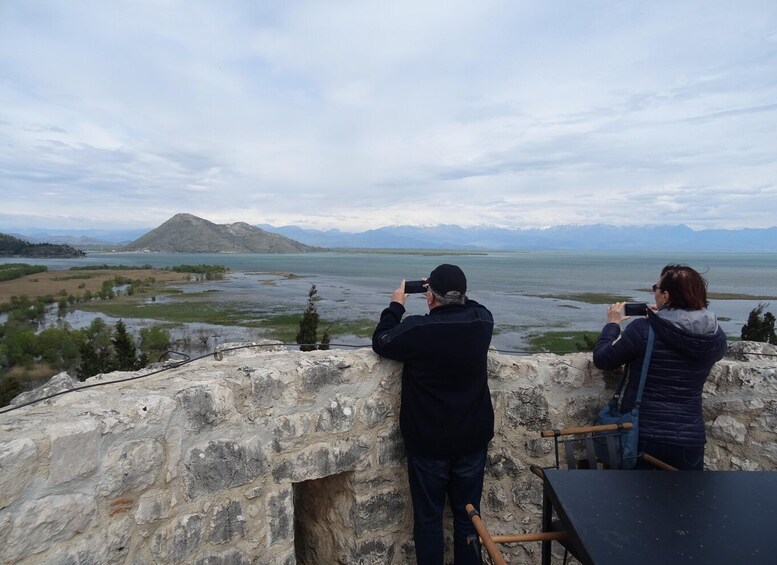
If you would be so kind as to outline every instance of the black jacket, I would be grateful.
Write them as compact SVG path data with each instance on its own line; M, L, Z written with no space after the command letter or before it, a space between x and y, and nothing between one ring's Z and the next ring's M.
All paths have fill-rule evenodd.
M604 327L594 349L594 364L601 369L613 369L623 364L628 364L629 378L620 410L625 413L633 408L644 358L649 324L654 328L655 341L639 414L639 438L681 446L704 445L705 431L702 409L702 389L713 365L723 357L727 347L726 336L711 314L704 311L673 311L648 312L648 317L636 319L626 326L619 340L620 326L611 322ZM696 321L707 317L705 330L693 326L694 315Z
M380 356L403 362L400 426L407 451L418 456L447 458L474 453L486 447L493 435L494 415L487 379L487 354L493 330L493 317L486 308L474 301L468 299L464 305L447 305L434 308L428 315L408 317L402 321L405 307L393 301L382 313L372 339L373 350Z

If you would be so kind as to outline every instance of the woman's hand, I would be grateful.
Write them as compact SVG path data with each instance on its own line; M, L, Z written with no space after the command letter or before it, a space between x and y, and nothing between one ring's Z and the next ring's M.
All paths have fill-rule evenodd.
M631 317L623 315L624 307L624 302L618 302L609 306L607 312L607 323L614 323L619 324L624 321Z

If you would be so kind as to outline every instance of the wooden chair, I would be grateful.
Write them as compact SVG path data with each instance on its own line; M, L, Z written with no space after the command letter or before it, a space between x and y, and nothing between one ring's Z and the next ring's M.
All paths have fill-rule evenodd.
M623 450L621 431L631 428L632 424L612 424L606 425L578 427L541 431L541 437L554 440L555 465L544 467L533 465L529 469L538 477L543 478L545 469L552 468L613 470L622 468ZM551 554L551 541L558 541L565 549L564 563L568 553L574 554L574 548L570 545L568 533L563 531L559 520L554 520L552 506L547 497L543 495L542 532L510 535L491 535L482 520L476 509L470 504L466 508L490 560L497 565L506 563L498 547L499 544L534 542L542 542L543 562L549 562ZM647 454L642 454L641 457L659 469L668 470L677 469Z
M499 535L491 536L477 511L472 504L466 504L466 509L480 538L482 545L491 561L495 565L506 565L506 561L500 551L497 544L536 542L564 541L568 538L568 534L562 531Z

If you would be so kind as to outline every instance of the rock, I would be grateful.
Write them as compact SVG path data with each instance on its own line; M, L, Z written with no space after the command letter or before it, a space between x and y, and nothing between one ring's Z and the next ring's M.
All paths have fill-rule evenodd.
M747 427L732 416L721 415L716 418L710 429L711 435L720 438L729 440L739 444L744 443L747 431Z
M45 384L31 391L25 392L12 399L10 404L16 406L39 400L52 395L65 391L74 389L78 386L78 381L72 377L66 372L61 372L54 376Z
M97 470L99 462L98 452L101 436L99 423L91 417L74 422L70 422L51 427L47 430L51 447L49 481L50 485L57 485L93 473Z
M246 484L265 473L269 467L267 458L260 445L259 439L255 437L245 441L233 440L214 440L205 445L192 448L187 456L185 464L188 472L187 483L187 493L190 498L196 498L202 495Z
M25 488L38 467L37 457L38 453L35 443L29 437L0 441L0 510L8 506Z
M51 495L22 504L18 511L14 513L11 519L11 527L7 540L2 549L2 557L12 563L23 556L34 555L42 552L81 533L88 531L96 522L96 506L94 498L83 494L68 494L66 495Z
M201 515L194 514L183 516L169 527L157 531L151 540L150 547L152 555L162 563L184 563L190 561L186 559L198 548L202 539L203 519Z

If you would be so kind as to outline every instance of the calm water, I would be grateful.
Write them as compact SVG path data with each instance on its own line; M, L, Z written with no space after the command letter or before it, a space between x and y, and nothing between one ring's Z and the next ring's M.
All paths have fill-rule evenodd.
M656 280L661 267L672 262L687 263L705 274L712 292L777 296L777 253L700 253L678 254L650 253L630 254L575 252L490 252L480 255L346 253L322 253L291 255L221 254L91 254L81 259L13 260L45 265L52 269L66 269L78 265L149 265L159 267L186 264L215 264L228 266L232 272L227 279L183 288L190 291L215 290L214 299L240 303L249 319L256 313L271 310L300 312L304 309L310 284L316 284L321 301L316 304L323 320L377 318L402 278L415 279L426 276L438 264L448 262L460 265L468 276L470 297L488 306L494 314L498 332L493 343L500 350L519 352L525 349L527 336L552 329L587 330L598 331L603 323L607 307L556 297L581 293L603 293L629 296L636 301L653 301L649 288ZM722 319L721 324L727 333L737 337L751 310L759 300L713 300L710 307ZM425 303L421 296L410 296L407 305L409 313L425 313ZM338 336L334 341L350 343L369 343L353 336ZM76 327L82 325L77 314L66 320ZM246 337L247 329L234 332L234 338ZM286 278L276 273L292 273L302 278ZM199 328L207 333L213 328Z

